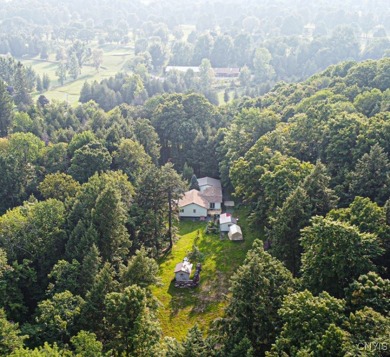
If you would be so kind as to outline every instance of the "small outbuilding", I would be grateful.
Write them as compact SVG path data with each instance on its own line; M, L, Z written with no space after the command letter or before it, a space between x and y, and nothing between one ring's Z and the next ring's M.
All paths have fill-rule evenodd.
M229 229L228 236L230 240L235 241L239 241L243 240L243 236L242 233L240 226L234 224L229 227Z
M187 257L185 258L184 258L183 262L177 264L174 271L175 275L176 281L189 281L193 265L189 262Z
M221 232L229 232L229 227L237 223L235 218L229 213L225 213L221 214L219 219L220 229Z

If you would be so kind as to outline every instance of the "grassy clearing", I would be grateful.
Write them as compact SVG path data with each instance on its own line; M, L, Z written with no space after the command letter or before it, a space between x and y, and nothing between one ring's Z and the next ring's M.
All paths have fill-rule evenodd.
M92 66L88 65L83 66L80 76L75 80L68 78L62 87L59 82L55 73L58 66L53 54L46 60L40 60L39 57L28 59L22 59L21 62L27 66L32 66L35 72L41 76L45 73L50 77L51 83L51 89L43 94L50 100L56 100L67 101L73 105L77 104L81 89L85 81L99 81L113 76L117 73L125 70L125 64L134 54L134 48L130 45L114 45L111 44L98 47L104 50L103 61L101 68L98 73ZM33 93L34 99L38 99L39 93Z
M162 327L165 336L171 336L180 340L184 338L189 328L196 323L206 332L211 322L218 317L222 316L226 302L225 296L228 292L230 277L242 263L255 238L262 238L262 232L251 232L247 227L245 215L246 211L242 210L236 214L243 229L244 242L232 242L227 239L222 241L218 235L204 235L205 223L184 221L180 223L180 236L169 255L160 260L160 275L163 286L153 287L153 293L161 303L158 314ZM199 287L192 289L183 289L175 288L172 281L174 277L174 267L191 251L194 244L198 246L199 250L204 254L204 260L202 264L201 281Z

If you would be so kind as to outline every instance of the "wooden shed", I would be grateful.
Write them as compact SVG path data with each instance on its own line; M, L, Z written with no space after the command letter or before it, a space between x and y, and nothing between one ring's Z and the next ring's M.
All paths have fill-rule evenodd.
M234 224L229 227L229 229L228 236L230 240L235 241L239 241L243 240L243 237L241 229L237 224Z

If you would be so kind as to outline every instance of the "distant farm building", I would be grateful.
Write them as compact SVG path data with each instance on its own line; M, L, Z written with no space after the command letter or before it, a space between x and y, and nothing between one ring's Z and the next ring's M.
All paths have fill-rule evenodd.
M236 219L229 213L225 213L221 214L219 219L220 229L221 232L229 232L229 228L236 223Z
M228 236L230 240L235 241L239 241L243 240L243 235L240 226L239 226L235 224L229 227L229 229Z
M184 258L183 262L177 264L174 271L176 281L180 282L183 281L189 281L193 265L188 260L188 258Z
M239 76L240 70L239 68L213 68L214 72L216 77L221 78L236 78Z

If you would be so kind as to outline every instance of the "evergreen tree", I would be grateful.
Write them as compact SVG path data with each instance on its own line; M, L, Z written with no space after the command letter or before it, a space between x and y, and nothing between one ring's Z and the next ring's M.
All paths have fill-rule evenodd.
M210 355L203 337L202 333L196 324L195 326L191 328L188 332L186 337L182 344L183 350L183 356L200 357L206 357Z
M338 199L334 191L330 187L330 177L327 172L325 165L318 161L312 171L305 179L302 184L302 188L305 190L310 201L311 207L311 216L319 215L323 216L336 206Z
M88 253L84 256L81 267L80 282L80 287L84 295L91 288L94 283L100 269L102 262L99 251L94 242Z
M80 324L84 329L96 333L99 340L103 340L107 337L106 334L105 322L103 318L106 310L105 305L105 298L107 294L116 290L117 284L114 278L116 273L109 263L105 263L96 276L91 288L87 293L85 297L85 303L82 310Z
M0 133L0 137L4 137L8 135L9 128L11 124L13 116L13 112L12 110L13 108L12 99L9 94L3 81L0 78Z
M282 305L283 298L293 291L294 283L291 273L277 260L263 250L261 241L255 241L253 248L249 251L243 264L232 277L229 302L225 312L225 316L218 324L218 333L217 344L223 343L223 350L226 355L240 344L242 339L248 338L251 343L255 355L263 355L269 348L274 341L281 324L278 310Z
M276 217L271 223L271 228L269 236L272 246L272 254L285 263L286 267L295 275L298 273L300 265L300 258L302 250L299 240L300 234L300 230L309 224L311 209L310 199L303 188L298 187L286 200L281 208L277 210Z
M36 80L36 88L38 92L42 93L43 91L43 87L41 78L38 74Z
M78 77L80 73L79 61L78 60L76 56L77 55L73 53L70 58L68 64L67 62L67 66L69 73L69 74L73 80L76 80Z
M355 311L359 309L364 309L364 307L369 307L387 317L390 312L390 279L382 279L379 275L374 272L370 272L361 276L351 284L346 290L346 298L348 309Z
M65 81L67 77L67 68L66 63L62 62L59 62L57 69L55 74L57 75L59 82L63 87Z
M92 220L98 234L97 245L102 255L103 261L108 261L112 263L121 261L126 255L131 244L127 230L125 225L127 220L127 213L124 205L121 201L120 194L114 187L107 186L101 193L96 200L96 205L93 213Z
M42 85L44 90L47 91L50 89L50 78L45 72L42 77Z
M351 175L351 183L350 188L352 193L364 197L368 197L379 204L384 204L386 200L390 195L390 164L387 155L381 147L377 144L374 144L368 154L364 154L362 158L357 163L354 171Z
M198 181L196 175L192 175L190 183L189 191L190 190L194 189L200 191L200 189Z
M81 90L80 95L79 102L83 103L87 103L88 101L92 100L92 94L91 85L86 81L85 81Z
M28 90L28 86L25 72L22 64L19 62L17 65L16 71L14 75L14 101L16 105L27 106L31 105L32 103L32 99L30 95Z

